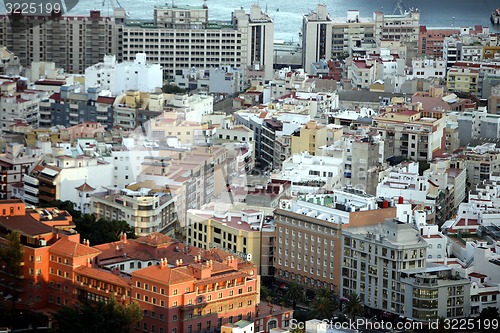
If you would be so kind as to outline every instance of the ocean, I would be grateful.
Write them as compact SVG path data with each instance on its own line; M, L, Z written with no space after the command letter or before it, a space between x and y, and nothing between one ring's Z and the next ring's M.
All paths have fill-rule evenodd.
M347 10L360 10L360 17L372 17L374 11L381 11L387 14L392 14L397 0L340 0L320 1L254 0L207 0L210 20L230 20L233 9L243 8L248 11L252 3L257 3L273 17L275 24L275 40L293 41L298 42L302 23L302 15L314 11L318 3L327 3L330 14L334 17L341 18L347 17ZM500 26L493 26L489 20L491 12L500 6L499 0L441 0L437 1L425 0L406 0L402 2L406 8L418 8L421 13L421 24L431 26L447 27L454 26L470 26L478 24L491 27L491 31L500 32ZM113 6L117 6L117 2L126 10L130 18L147 19L153 19L153 6L164 5L166 1L148 0L80 0L76 6L68 13L73 14L87 14L90 9L100 9L104 15L112 12ZM203 0L169 0L168 4L199 6L203 4Z

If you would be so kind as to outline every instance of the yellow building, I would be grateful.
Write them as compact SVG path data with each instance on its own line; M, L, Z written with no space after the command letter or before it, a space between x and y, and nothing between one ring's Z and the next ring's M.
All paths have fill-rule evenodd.
M301 128L299 132L294 133L294 134L291 138L291 155L306 151L313 156L318 155L319 148L327 144L328 130L327 126L323 125L318 125L315 120L311 120Z
M479 70L475 68L459 67L453 67L448 71L447 78L447 87L449 91L455 92L474 93L478 93Z
M220 248L239 257L252 262L259 268L259 274L261 274L261 266L262 256L261 248L266 247L260 244L269 243L273 237L274 225L270 220L266 221L265 213L263 211L251 209L247 209L236 212L222 212L203 210L189 210L187 214L187 240L188 244L205 249L216 248Z

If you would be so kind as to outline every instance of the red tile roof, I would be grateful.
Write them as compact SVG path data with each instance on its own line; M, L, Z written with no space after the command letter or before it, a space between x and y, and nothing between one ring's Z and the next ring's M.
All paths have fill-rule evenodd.
M75 273L78 274L96 279L97 280L104 281L116 285L120 285L124 287L129 287L129 279L120 276L103 270L91 267L85 266L80 266L75 269Z
M76 242L65 239L61 239L55 243L49 250L50 253L58 254L75 258L77 257L94 256L100 255L101 251L92 247L86 246Z
M85 181L83 184L74 188L78 191L85 192L91 192L95 190L95 188L94 188L87 183Z
M160 265L153 265L136 271L132 273L132 277L137 277L145 279L158 281L169 285L186 282L193 281L193 283L196 279L191 273L188 267L186 266L169 268L165 267L160 267Z

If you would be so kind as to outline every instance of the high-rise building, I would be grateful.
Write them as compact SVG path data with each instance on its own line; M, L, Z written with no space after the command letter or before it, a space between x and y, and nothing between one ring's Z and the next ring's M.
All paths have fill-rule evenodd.
M71 73L83 73L85 68L99 62L107 54L116 54L120 51L118 45L118 36L121 32L121 28L116 24L117 18L102 16L100 11L92 10L88 16L64 16L54 17L50 20L41 16L10 16L6 14L0 15L0 44L5 46L17 55L23 66L29 66L33 61L37 62L41 61L54 62L60 67Z
M254 75L258 74L271 80L273 73L273 43L274 27L271 17L257 5L252 6L249 15L243 10L234 10L231 22L213 22L208 20L208 7L173 6L155 7L155 21L125 20L123 27L122 56L124 61L132 60L135 54L143 52L147 54L149 62L162 64L166 78L182 74L182 69L219 67L226 65L251 71Z

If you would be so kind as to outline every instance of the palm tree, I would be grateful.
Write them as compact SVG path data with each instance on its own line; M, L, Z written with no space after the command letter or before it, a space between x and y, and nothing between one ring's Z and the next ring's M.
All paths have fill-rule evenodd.
M327 319L332 318L334 311L338 308L338 304L334 294L333 294L331 290L324 288L317 291L314 299L311 304L311 317L319 319Z
M364 309L364 306L359 296L354 292L349 295L349 296L344 308L344 312L349 318L354 319L355 316L363 313Z
M305 297L304 296L304 289L298 284L294 282L289 286L289 288L285 295L286 298L292 301L292 307L295 311L298 302L300 302L304 301Z

